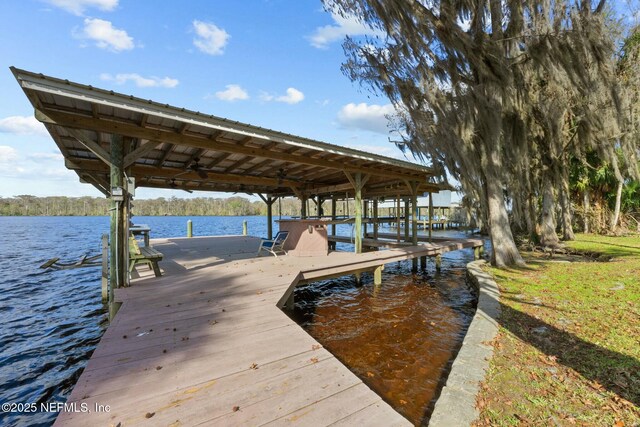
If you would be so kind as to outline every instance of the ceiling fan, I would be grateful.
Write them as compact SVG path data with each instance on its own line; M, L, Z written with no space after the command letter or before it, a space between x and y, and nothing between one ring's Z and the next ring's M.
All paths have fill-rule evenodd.
M174 179L178 177L186 174L192 172L196 172L200 178L204 179L208 178L207 172L199 162L200 159L197 157L192 159L190 163L186 167L183 172L181 172L174 176Z

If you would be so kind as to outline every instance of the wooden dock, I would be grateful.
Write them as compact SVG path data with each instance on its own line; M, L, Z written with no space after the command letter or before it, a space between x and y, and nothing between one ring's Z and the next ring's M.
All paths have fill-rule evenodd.
M479 240L458 240L365 253L333 252L324 257L255 257L260 239L240 236L158 239L151 242L166 257L160 264L164 274L158 278L146 269L130 288L116 289L116 300L123 304L92 356L68 400L79 408L85 403L90 412L61 412L56 421L56 426L205 425L373 425L390 426L410 424L294 322L280 309L298 283L373 269L386 263L428 255L435 250L443 252L481 245Z

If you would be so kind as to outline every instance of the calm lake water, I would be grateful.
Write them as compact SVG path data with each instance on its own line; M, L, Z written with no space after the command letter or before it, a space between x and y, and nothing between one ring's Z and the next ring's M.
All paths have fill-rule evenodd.
M398 262L385 265L381 286L374 286L372 274L363 274L363 282L359 287L352 276L317 282L296 289L294 310L289 313L304 329L393 407L415 425L426 425L452 362L459 349L475 311L477 296L475 290L465 282L466 264L474 258L471 249L444 254L441 272L437 272L431 259L426 271L411 272L411 261Z
M70 270L46 271L38 267L50 258L59 257L63 263L75 261L84 255L97 255L100 251L101 235L109 231L109 217L0 217L0 325L0 403L34 404L64 402L72 389L107 325L106 313L100 299L100 269L95 267ZM185 236L187 219L192 219L195 236L241 234L243 220L247 221L250 235L267 237L266 217L136 217L133 222L151 226L151 238ZM0 411L0 426L49 426L57 416L56 412L8 413ZM445 274L457 275L471 256L470 251L461 251L445 256ZM319 293L325 295L328 289L339 290L341 285L318 284ZM338 234L350 236L352 227L346 225L338 227ZM406 265L395 272L406 277ZM467 306L467 297L458 298L461 306ZM395 269L386 271L385 282ZM458 276L455 281L464 287L463 281ZM315 299L322 307L322 300ZM429 281L428 272L424 280Z

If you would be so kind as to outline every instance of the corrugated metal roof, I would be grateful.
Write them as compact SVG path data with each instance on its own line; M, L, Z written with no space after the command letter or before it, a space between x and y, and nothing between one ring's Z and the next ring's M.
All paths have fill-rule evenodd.
M359 172L370 176L365 189L365 196L374 197L408 192L407 182L418 182L421 191L436 191L441 187L428 182L434 171L428 167L276 131L135 97L13 68L12 72L36 110L36 117L44 123L64 156L67 167L76 171L81 178L103 190L108 188L108 168L106 163L112 135L126 136L130 171L139 186L174 188L194 190L266 193L274 196L348 194L353 191L348 175Z

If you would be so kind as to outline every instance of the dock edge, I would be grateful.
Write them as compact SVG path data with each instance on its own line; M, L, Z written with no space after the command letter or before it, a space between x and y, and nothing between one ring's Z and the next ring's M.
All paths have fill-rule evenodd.
M476 312L468 329L459 352L454 361L446 382L436 403L428 425L431 427L468 426L478 418L479 412L476 407L476 398L494 350L490 343L497 334L499 326L497 320L500 314L500 291L494 279L481 268L487 261L479 260L467 264L467 276L479 292Z

